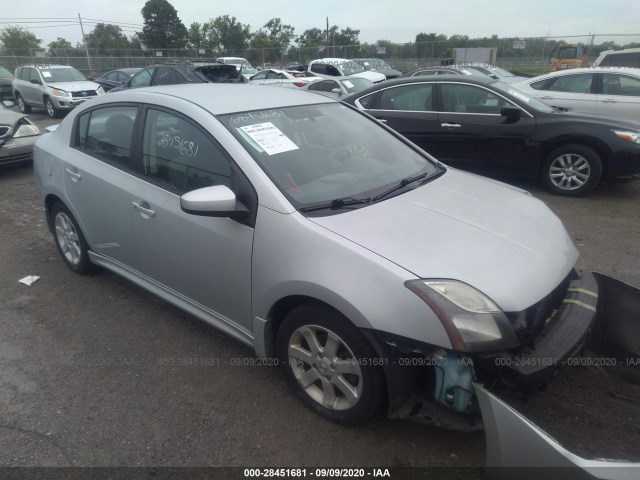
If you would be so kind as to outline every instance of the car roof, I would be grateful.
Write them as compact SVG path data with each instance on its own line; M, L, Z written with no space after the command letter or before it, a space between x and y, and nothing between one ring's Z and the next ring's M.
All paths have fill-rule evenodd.
M30 63L28 64L23 64L19 66L22 67L33 67L41 69L60 68L75 68L69 65L57 64L38 64Z
M536 81L545 78L581 73L626 73L640 77L640 68L620 67L608 67L597 67L579 68L556 71L557 72L550 72L546 74L527 79L527 82Z
M204 83L200 84L186 84L146 87L117 92L95 99L104 102L105 97L115 102L128 101L148 101L151 96L163 97L168 96L180 98L200 106L215 115L220 115L237 112L273 109L294 106L332 102L333 100L311 93L302 92L297 89L280 88L268 88L260 85L244 84L215 84ZM144 98L135 98L140 95Z

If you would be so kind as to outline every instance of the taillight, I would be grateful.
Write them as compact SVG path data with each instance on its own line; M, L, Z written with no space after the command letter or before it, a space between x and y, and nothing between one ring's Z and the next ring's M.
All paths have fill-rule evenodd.
M293 82L294 85L298 87L302 87L306 85L304 82Z

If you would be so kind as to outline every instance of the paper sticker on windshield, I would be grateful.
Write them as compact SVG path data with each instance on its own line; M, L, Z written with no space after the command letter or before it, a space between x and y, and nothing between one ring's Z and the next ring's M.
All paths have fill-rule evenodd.
M348 80L346 80L342 83L349 89L355 88L352 82Z
M41 71L42 75L46 78L50 78L51 77L51 73L47 71Z
M508 93L519 99L528 103L529 103L530 99L530 98L523 94L515 90L509 88Z
M269 122L240 127L240 129L245 133L265 151L270 155L287 152L300 148L292 142L286 135L270 122Z

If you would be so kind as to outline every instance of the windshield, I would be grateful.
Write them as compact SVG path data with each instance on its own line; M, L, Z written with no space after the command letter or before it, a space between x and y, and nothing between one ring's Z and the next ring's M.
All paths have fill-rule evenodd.
M330 103L237 113L217 117L238 140L297 209L325 203L341 198L369 198L381 193L406 178L426 172L428 177L442 170L424 156L362 114L338 103Z
M529 106L538 111L546 113L554 113L555 111L553 108L537 99L517 89L510 85L499 82L491 83L495 88L524 102Z
M82 81L86 81L86 78L78 71L73 68L53 68L51 69L39 69L43 77L47 83L52 82L63 82Z
M12 73L3 67L0 67L0 78L11 78L13 77Z
M359 92L364 90L374 85L370 80L362 78L350 78L352 79L347 79L340 81L348 93L349 94Z
M365 68L359 63L355 61L347 61L339 64L340 69L342 70L345 76L365 72Z

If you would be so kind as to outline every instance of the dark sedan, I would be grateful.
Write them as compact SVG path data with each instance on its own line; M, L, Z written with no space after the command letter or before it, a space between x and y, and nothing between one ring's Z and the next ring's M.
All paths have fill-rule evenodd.
M141 70L141 68L122 68L124 69L113 70L106 73L94 81L102 86L105 92L122 85L128 81L131 77Z
M35 141L40 134L38 127L29 120L26 115L9 110L5 106L13 106L12 102L5 101L0 104L0 165L21 164L27 164L31 162L33 157L33 148Z
M640 122L622 121L607 117L557 110L503 83L487 78L457 75L392 80L347 97L342 100L368 112L442 161L467 170L501 174L517 174L539 179L548 190L561 195L577 195L589 191L601 180L611 182L640 178Z

